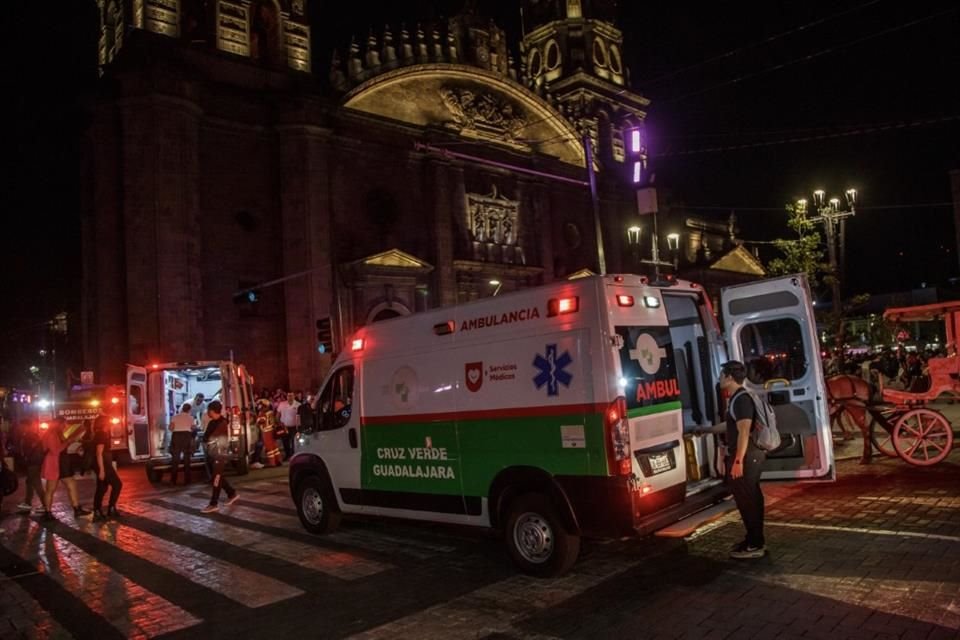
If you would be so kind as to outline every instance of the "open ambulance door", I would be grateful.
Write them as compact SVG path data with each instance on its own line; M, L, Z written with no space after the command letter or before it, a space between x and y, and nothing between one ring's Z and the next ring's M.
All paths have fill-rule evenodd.
M147 407L147 368L128 364L126 374L127 395L127 421L130 455L135 460L148 459L150 455L149 444L149 431Z
M777 426L782 438L781 447L767 455L763 476L763 480L835 480L834 455L822 365L810 290L805 275L795 275L727 287L721 291L721 306L729 358L743 362L747 369L746 387L760 394L765 395L776 413Z

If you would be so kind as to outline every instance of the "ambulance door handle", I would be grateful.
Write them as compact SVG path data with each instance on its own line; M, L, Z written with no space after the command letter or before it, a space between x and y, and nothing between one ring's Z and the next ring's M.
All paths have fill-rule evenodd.
M351 448L357 448L358 446L357 435L355 427L348 430L348 440Z

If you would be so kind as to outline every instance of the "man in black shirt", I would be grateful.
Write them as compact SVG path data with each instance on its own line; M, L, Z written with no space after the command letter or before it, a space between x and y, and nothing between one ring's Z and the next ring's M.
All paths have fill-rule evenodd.
M222 404L216 400L209 403L207 410L209 421L203 435L203 441L206 445L205 454L210 460L212 471L212 482L213 488L210 503L202 509L202 513L211 513L219 510L219 498L221 489L225 490L228 497L226 504L231 505L240 497L223 474L224 468L229 458L227 447L229 435L229 420L222 415Z
M98 521L103 520L107 517L119 517L116 505L123 485L113 465L109 419L101 412L94 422L94 434L92 443L94 447L95 455L96 490L95 488L93 520ZM111 492L107 515L102 512L102 502L108 487L112 488Z
M751 434L756 416L756 407L754 401L743 385L746 375L746 368L741 362L731 361L722 365L718 384L728 399L726 415L726 424L713 427L709 432L723 434L727 452L725 460L726 479L746 529L746 538L731 549L730 557L737 559L761 558L765 555L765 541L763 532L764 510L764 498L760 485L760 477L766 453L757 447Z
M727 393L729 400L726 418L727 469L728 481L746 530L746 539L731 550L730 557L737 559L759 558L765 554L765 543L763 531L764 509L764 499L760 484L760 477L766 454L756 446L751 435L756 415L756 407L752 398L743 385L747 371L741 362L731 361L721 366L720 381L721 389Z

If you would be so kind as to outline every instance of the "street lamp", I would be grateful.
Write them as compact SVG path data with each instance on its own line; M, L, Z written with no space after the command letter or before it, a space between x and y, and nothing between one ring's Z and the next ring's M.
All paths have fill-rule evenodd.
M634 269L639 272L640 258L640 252L642 232L642 227L638 224L634 224L627 228L627 240L634 263Z
M667 235L667 239L668 249L671 253L673 263L674 271L677 272L679 261L679 248L680 234L675 232Z
M828 256L832 278L831 284L833 308L837 313L839 325L836 338L839 346L843 345L843 332L841 283L845 275L845 234L846 218L855 216L855 206L857 199L857 190L849 187L845 192L847 210L841 210L841 201L837 196L825 201L825 190L819 189L813 192L813 202L818 216L809 219L810 222L822 222L825 227ZM798 209L801 213L806 214L806 200L797 200ZM841 348L838 354L842 364L843 353ZM836 244L839 239L839 248Z

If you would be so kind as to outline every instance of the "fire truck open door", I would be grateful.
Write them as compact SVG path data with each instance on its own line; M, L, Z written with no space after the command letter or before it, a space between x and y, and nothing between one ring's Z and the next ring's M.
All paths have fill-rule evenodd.
M135 460L147 459L150 455L149 428L147 408L147 373L146 368L128 364L126 377L127 387L127 422L131 457Z

